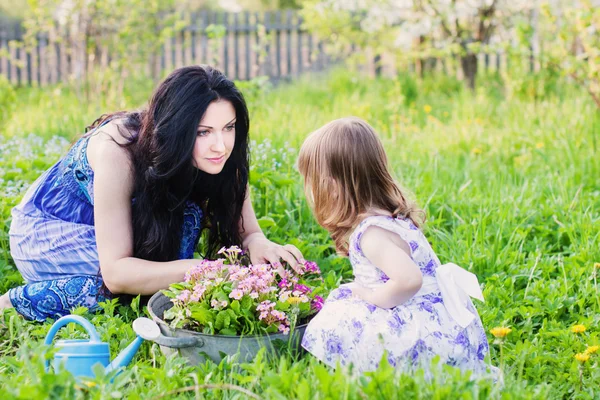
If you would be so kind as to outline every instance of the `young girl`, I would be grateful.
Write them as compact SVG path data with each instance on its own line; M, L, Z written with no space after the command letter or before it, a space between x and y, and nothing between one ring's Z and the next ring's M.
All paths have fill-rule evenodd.
M47 171L30 187L20 204L13 209L10 236L11 255L27 284L10 290L0 298L0 308L13 307L26 318L40 321L68 314L73 307L84 306L94 310L98 302L114 294L150 295L183 279L185 272L198 262L193 257L202 229L208 229L208 257L214 256L220 246L241 245L250 252L252 263L277 262L282 259L294 266L303 256L294 246L279 246L265 238L257 222L248 194L248 111L243 97L234 84L218 71L206 66L191 66L176 70L158 86L147 108L140 111L116 113L100 117L72 147L66 156Z
M322 309L309 324L302 341L303 347L323 362L331 366L352 364L356 372L370 371L377 368L385 353L391 365L401 368L424 366L437 354L444 363L479 372L487 370L484 359L489 349L485 333L478 315L467 294L483 299L475 276L453 264L442 265L421 231L416 217L417 211L408 201L389 173L384 149L374 130L365 122L357 118L345 118L331 122L310 135L301 148L298 164L304 179L306 193L317 220L331 235L339 252L349 256L355 277L355 282L341 286L330 294Z

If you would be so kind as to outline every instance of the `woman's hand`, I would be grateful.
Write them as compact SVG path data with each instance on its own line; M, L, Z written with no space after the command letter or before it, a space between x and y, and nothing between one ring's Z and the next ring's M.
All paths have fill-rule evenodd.
M248 250L252 264L269 263L275 265L283 260L289 264L292 268L298 272L301 264L304 264L305 260L304 260L301 252L294 246L290 244L284 245L282 246L267 239L262 232L257 232L248 236L245 240L244 247Z

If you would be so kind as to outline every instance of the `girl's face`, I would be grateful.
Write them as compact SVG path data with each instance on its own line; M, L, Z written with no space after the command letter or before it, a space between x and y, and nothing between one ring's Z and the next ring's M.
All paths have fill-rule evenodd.
M234 107L229 101L223 100L219 100L211 103L208 107L204 116L198 126L197 135L194 146L193 155L193 161L198 169L209 174L219 174L222 170L232 151L235 143L235 129L236 115Z

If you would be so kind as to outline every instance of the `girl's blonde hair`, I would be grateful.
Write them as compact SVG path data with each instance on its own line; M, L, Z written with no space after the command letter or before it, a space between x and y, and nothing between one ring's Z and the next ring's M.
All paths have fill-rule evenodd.
M348 238L351 231L363 217L375 214L374 210L385 210L395 217L399 216L411 219L416 226L421 225L415 214L424 212L415 208L414 204L408 201L389 171L386 153L380 140L372 127L360 118L350 117L332 121L311 134L302 145L298 161L298 168L304 179L305 191L318 223L330 232L339 253L348 255Z

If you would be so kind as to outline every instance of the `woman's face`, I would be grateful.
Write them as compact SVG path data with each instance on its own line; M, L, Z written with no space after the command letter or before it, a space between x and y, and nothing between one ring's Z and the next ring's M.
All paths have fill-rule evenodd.
M229 101L223 100L219 100L211 103L208 107L204 116L198 126L197 135L194 146L193 155L193 161L198 169L209 174L219 174L222 170L232 151L235 143L235 129L236 115L234 107Z

